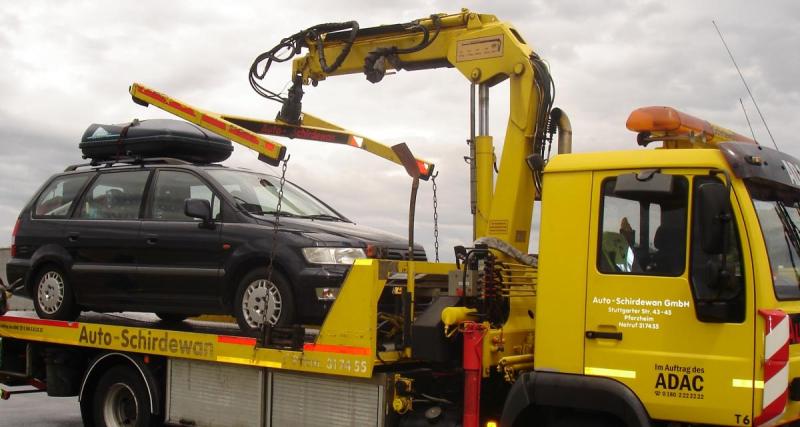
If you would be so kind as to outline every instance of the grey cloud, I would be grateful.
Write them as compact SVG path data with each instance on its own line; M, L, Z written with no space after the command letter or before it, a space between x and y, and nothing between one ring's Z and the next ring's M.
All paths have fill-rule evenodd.
M285 36L317 23L355 19L365 26L402 22L440 12L458 12L451 2L415 0L401 4L360 0L334 4L302 1L291 6L277 6L272 2L242 2L221 8L214 3L145 1L100 6L89 1L65 4L17 3L6 6L0 20L0 93L4 94L0 112L0 158L6 166L0 173L0 246L6 245L14 219L22 205L47 176L80 159L75 143L90 122L122 122L132 118L169 117L166 113L133 105L125 89L133 81L140 81L203 108L225 113L273 118L279 107L254 95L245 80L251 61ZM743 98L760 139L767 137L710 23L712 18L718 21L780 144L797 156L791 138L800 130L793 113L800 99L796 77L800 69L800 57L794 53L800 37L800 3L786 0L762 4L746 1L647 1L497 1L488 3L469 0L463 4L476 12L493 14L513 23L527 41L549 62L557 87L556 103L571 115L575 132L575 150L635 149L635 135L623 127L629 111L641 105L670 105L748 135L738 99ZM436 161L439 172L439 203L442 253L451 254L453 244L467 244L471 238L467 170L462 158L467 153L469 84L454 69L399 73L374 86L359 75L334 78L306 91L305 110L387 143L406 141L417 155ZM317 143L285 141L292 155L288 176L358 222L404 235L410 181L397 166L345 147L324 147ZM432 255L432 198L429 182L420 188L416 234ZM500 85L492 90L492 128L499 151L507 112L508 86ZM270 88L282 88L290 78L289 63L274 66L265 83ZM238 149L228 164L267 170L250 151Z

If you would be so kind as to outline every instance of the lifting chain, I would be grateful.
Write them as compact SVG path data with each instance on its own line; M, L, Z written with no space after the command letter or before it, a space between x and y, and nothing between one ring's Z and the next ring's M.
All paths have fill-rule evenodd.
M272 245L269 258L269 262L267 266L267 282L272 284L272 277L274 260L276 251L278 238L280 218L282 207L283 191L286 179L285 178L289 159L290 161L290 154L286 159L282 161L282 168L278 191L278 199L274 215L273 236ZM266 325L267 321L266 317L267 311L266 308L263 312L262 328Z
M434 229L434 236L435 258L435 262L439 263L439 240L438 217L438 207L437 188L436 179L438 176L438 172L437 172L431 176L433 195L433 207Z

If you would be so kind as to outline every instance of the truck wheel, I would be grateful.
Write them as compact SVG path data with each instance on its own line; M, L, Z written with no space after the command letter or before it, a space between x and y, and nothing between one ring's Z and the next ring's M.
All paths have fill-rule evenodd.
M92 401L93 418L95 426L102 427L148 427L156 424L156 417L150 413L150 403L146 384L139 373L127 366L115 366L104 373L99 380L95 389Z
M75 302L73 291L65 275L61 269L51 265L46 265L37 274L34 283L34 289L32 294L35 311L40 318L47 319L69 321L75 320L80 313Z
M158 312L154 314L160 319L165 322L175 322L173 323L181 322L190 316L184 314L172 313Z
M234 305L234 315L242 331L247 332L256 330L260 328L265 319L273 326L283 326L292 324L294 320L294 305L293 296L288 281L277 271L272 271L271 280L267 279L268 272L266 268L257 268L245 275L239 283Z

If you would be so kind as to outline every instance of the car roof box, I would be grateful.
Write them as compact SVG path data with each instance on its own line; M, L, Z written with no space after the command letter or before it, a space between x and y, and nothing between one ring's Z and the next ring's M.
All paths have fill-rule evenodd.
M231 141L186 121L166 119L136 120L128 123L109 125L91 124L84 133L79 145L84 157L97 161L113 160L128 157L172 157L196 163L211 163L223 161L230 157L233 150Z

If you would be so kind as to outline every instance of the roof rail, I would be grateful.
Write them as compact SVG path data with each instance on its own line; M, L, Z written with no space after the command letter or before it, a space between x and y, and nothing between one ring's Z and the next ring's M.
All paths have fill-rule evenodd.
M106 167L110 167L120 163L133 165L138 164L156 164L179 165L191 165L192 163L181 159L166 157L143 158L133 157L127 157L125 158L102 160L103 161L93 160L88 163L71 165L65 168L64 172L74 171L81 167L98 167L102 166Z

